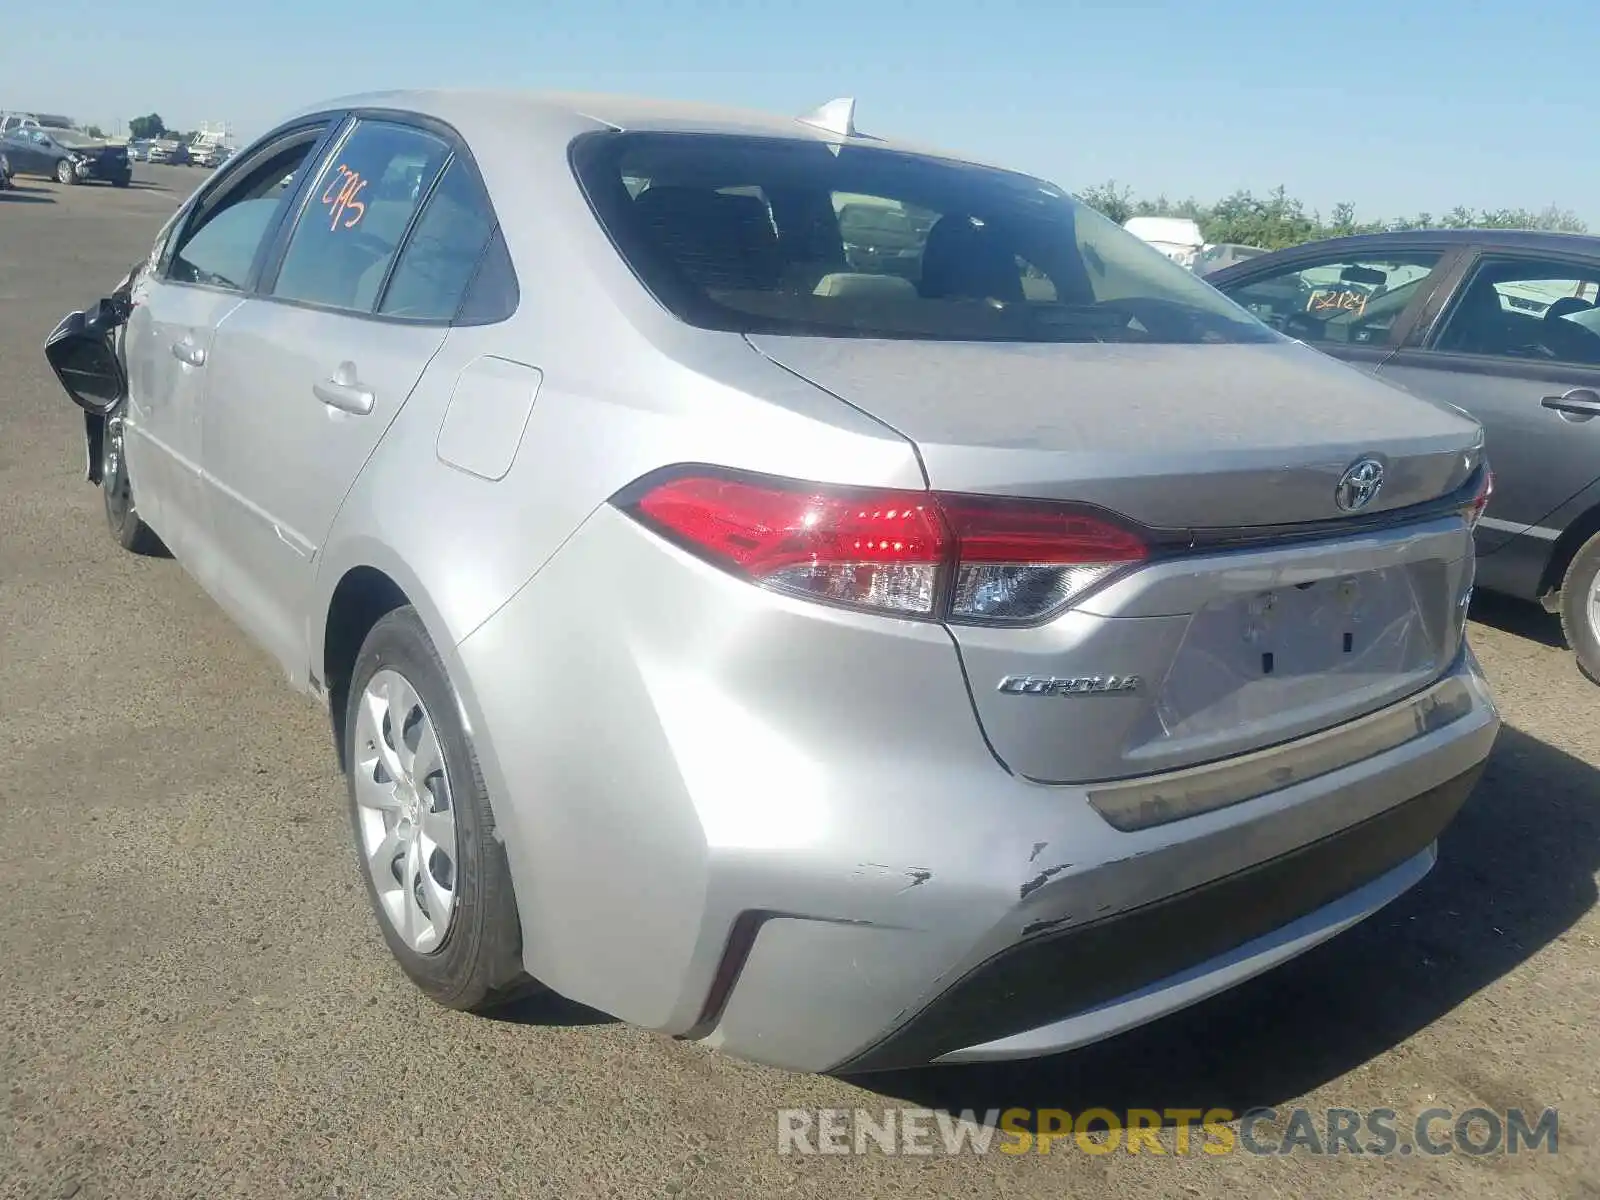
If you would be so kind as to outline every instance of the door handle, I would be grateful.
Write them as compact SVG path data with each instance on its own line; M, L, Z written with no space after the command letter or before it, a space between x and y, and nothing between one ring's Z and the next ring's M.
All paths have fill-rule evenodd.
M1541 402L1543 407L1557 411L1563 415L1589 419L1600 415L1600 393L1588 388L1577 388L1558 396L1545 396Z
M353 363L341 363L331 378L314 382L313 391L317 398L331 408L356 415L369 415L374 408L374 392L360 383Z
M174 357L185 364L197 367L203 366L206 360L205 349L187 341L181 341L172 344L171 351Z

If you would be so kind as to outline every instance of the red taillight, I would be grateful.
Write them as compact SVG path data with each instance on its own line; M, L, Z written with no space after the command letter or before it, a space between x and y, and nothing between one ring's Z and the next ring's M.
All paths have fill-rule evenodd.
M768 587L809 598L896 614L977 623L1026 623L1051 614L1115 569L1146 557L1145 543L1130 531L1069 506L1030 500L1006 500L920 491L843 489L794 482L694 474L672 477L647 488L623 506L663 534L714 563Z
M1469 527L1475 528L1481 519L1493 493L1493 472L1486 462L1482 469L1482 477L1476 494L1464 511Z
M958 621L1015 623L1034 620L1060 608L1118 568L1147 557L1146 544L1133 533L1096 516L1049 502L1004 500L958 495L940 495L936 498L957 543L950 617Z
M948 537L928 492L845 492L798 485L787 486L697 475L668 480L646 491L633 507L654 526L714 562L780 590L838 602L919 615L933 613L938 569L948 554Z

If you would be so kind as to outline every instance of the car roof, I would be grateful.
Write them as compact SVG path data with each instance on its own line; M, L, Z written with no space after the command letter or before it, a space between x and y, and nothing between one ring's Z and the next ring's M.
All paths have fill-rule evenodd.
M1379 251L1401 246L1446 248L1469 244L1488 244L1503 248L1556 253L1573 252L1600 253L1600 237L1585 234L1496 228L1471 228L1398 231L1356 235L1309 242L1275 252L1274 258L1307 251ZM1248 261L1251 269L1259 269L1266 256L1258 256Z
M302 107L284 120L344 109L390 109L432 117L458 128L471 142L473 129L516 127L526 135L563 135L578 122L596 130L680 132L773 137L838 143L839 136L803 122L800 114L786 116L758 110L678 100L598 93L481 89L420 89L369 92L343 96ZM858 133L851 142L981 165L992 165L948 150Z

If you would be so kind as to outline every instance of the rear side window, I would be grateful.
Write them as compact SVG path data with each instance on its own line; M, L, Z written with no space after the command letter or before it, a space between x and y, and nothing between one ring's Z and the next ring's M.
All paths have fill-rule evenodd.
M1489 258L1481 262L1452 305L1434 347L1442 351L1600 367L1600 322L1595 306L1600 300L1600 266L1584 260Z
M398 261L378 311L386 315L434 321L447 321L456 314L496 224L488 200L470 164L453 158L428 200Z
M415 128L377 121L362 121L327 159L310 189L271 291L275 297L361 313L372 312L397 250L415 214L451 153L445 140Z
M1047 342L1221 343L1274 341L1275 333L1157 251L1047 182L1017 174L873 147L750 136L627 132L586 135L572 146L573 168L598 218L625 260L660 302L689 324L733 331L908 339Z

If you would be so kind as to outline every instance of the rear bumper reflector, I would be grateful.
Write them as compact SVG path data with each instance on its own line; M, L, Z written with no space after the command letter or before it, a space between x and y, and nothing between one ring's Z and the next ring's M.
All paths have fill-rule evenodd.
M1472 713L1475 704L1473 688L1465 677L1453 675L1399 703L1328 730L1220 762L1141 779L1092 787L1086 795L1090 805L1112 826L1121 831L1137 831L1236 804L1314 779L1395 749L1416 739L1436 732Z

